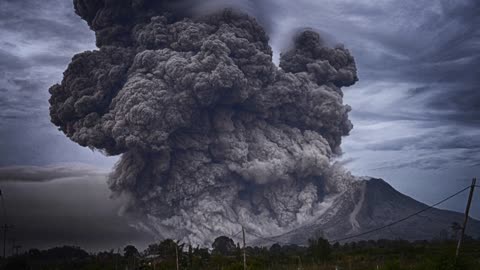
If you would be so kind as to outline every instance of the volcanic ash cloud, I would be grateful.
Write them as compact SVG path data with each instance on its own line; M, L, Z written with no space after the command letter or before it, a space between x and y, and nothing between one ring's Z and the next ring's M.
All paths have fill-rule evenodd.
M114 194L125 194L131 198L127 210L138 218L143 226L157 233L159 237L170 237L204 245L216 236L234 234L243 226L262 235L282 233L314 220L322 211L322 203L329 194L341 192L352 176L332 164L331 158L338 154L342 136L348 135L352 127L348 118L349 106L343 104L341 87L354 84L357 80L354 59L344 47L326 48L316 32L304 31L295 37L294 48L281 54L280 68L274 65L267 35L255 18L229 9L195 19L164 14L162 4L148 5L149 1L123 1L118 5L83 0L75 2L77 12L96 32L99 50L85 52L75 56L65 72L62 82L50 88L51 120L72 140L83 146L99 150L109 155L122 155L110 177L109 184Z

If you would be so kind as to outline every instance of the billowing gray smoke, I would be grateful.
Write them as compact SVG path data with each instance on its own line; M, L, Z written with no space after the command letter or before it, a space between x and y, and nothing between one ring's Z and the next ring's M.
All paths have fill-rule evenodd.
M272 54L267 35L253 17L229 9L198 18L184 18L185 14L173 13L168 1L147 1L75 0L76 11L96 31L98 50L77 54L65 72L63 82L50 88L51 119L69 138L81 145L100 150L110 155L123 155L109 179L113 192L127 195L132 199L126 210L141 217L143 226L155 231L161 237L169 237L202 244L221 234L228 235L238 231L241 225L262 234L273 234L288 231L314 219L323 211L325 195L341 191L350 176L331 164L331 158L338 153L342 137L348 134L352 127L347 115L350 108L343 104L341 87L351 85L357 81L354 59L344 47L328 48L323 45L319 35L311 31L305 31L296 36L294 48L282 54L279 68L272 63Z

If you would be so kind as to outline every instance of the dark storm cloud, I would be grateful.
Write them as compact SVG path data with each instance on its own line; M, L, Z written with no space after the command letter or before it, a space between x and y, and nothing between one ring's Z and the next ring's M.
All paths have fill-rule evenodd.
M20 57L14 55L0 48L0 60L1 58L0 67L0 76L4 76L4 72L9 71L19 71L28 67L28 65L27 61L26 61Z
M448 111L444 119L471 125L480 125L480 93L479 89L480 83L480 75L476 81L468 81L454 85L445 87L441 93L437 96L432 97L427 103L428 106L437 111ZM480 61L476 64L480 65ZM473 68L473 66L465 68Z
M1 27L6 28L12 31L17 31L23 33L21 34L30 39L36 40L59 39L57 38L68 37L70 41L81 42L89 37L88 32L80 31L78 30L84 30L74 25L70 25L56 21L52 17L51 19L43 18L30 18L18 17L12 13L5 12L5 14L0 14L3 18Z
M388 140L368 145L365 147L370 150L400 151L409 149L428 150L437 150L460 149L480 149L480 139L476 133L469 135L451 131L444 132L436 130L421 136L414 136Z
M301 0L297 2L275 0L275 4L282 7L283 12L280 16L272 15L277 28L272 31L284 35L287 29L307 25L335 35L336 39L346 43L356 57L359 68L360 84L354 87L357 92L359 87L367 88L378 82L389 82L392 86L403 84L406 89L415 88L410 94L417 101L408 100L406 96L397 98L396 105L389 108L372 106L358 106L354 99L349 99L350 93L355 93L353 89L347 92L347 101L352 103L353 107L352 119L380 121L408 120L423 121L443 121L463 125L477 125L480 118L478 111L479 99L477 87L480 83L478 73L480 47L479 22L480 3L474 0L456 1L384 1L380 4L369 1L341 1L329 2ZM390 90L388 86L381 90L386 96L390 92L398 91L398 87ZM274 36L272 41L281 43L282 39ZM366 91L363 95L378 95L370 91ZM379 104L385 101L378 100Z
M58 73L66 66L75 52L94 47L94 37L84 22L74 14L72 1L56 0L39 1L29 0L16 1L6 0L0 2L0 34L2 38L0 42L0 86L2 95L0 97L0 150L2 154L0 161L0 166L20 164L34 164L38 165L53 162L73 162L95 156L76 148L61 138L50 123L48 116L48 86L61 78Z
M476 151L474 152L463 149L454 153L447 153L437 150L436 154L427 153L418 155L414 160L399 160L380 163L381 164L377 167L373 170L399 170L416 169L438 171L455 168L473 168L479 166L480 152ZM474 176L472 175L467 175L467 177Z
M18 91L30 93L38 91L38 85L34 81L24 78L20 78L18 79L14 79L10 81L18 88Z
M480 30L478 26L480 22L480 2L470 0L456 2L440 1L440 9L438 14L429 16L416 30L416 37L404 36L400 35L390 41L390 37L382 39L382 35L371 36L379 43L402 56L398 57L394 54L370 63L366 72L376 76L369 79L375 79L379 77L383 80L389 79L398 82L410 82L422 85L409 93L415 98L427 95L428 99L425 103L425 116L439 120L443 119L477 125L480 120L480 114L478 109L480 104L480 95L478 89L480 78L478 71L480 64ZM407 47L401 46L403 42L398 42L402 37L412 42Z
M430 170L434 169L443 170L450 170L454 168L465 167L476 167L480 158L480 135L478 129L474 127L466 125L459 126L452 125L450 121L432 122L418 121L405 121L395 120L392 125L396 125L391 132L385 132L387 136L391 135L392 139L367 139L379 131L376 130L360 131L358 138L364 141L359 143L357 147L348 150L359 151L365 151L367 155L378 155L383 152L391 160L384 162L380 159L377 165L372 166L378 169L405 169L409 167L413 168Z
M70 18L72 5L69 1L52 0L39 2L30 0L22 1L15 1L5 0L0 3L0 31L3 41L0 45L0 80L30 80L30 85L34 85L39 78L45 79L49 74L45 68L51 66L59 68L67 64L72 52L91 42L92 36L85 25L79 24L80 20L75 21ZM38 87L37 92L44 92L45 89Z
M17 1L5 0L0 3L0 28L2 32L4 40L4 46L17 49L33 41L39 45L44 43L56 50L55 54L61 55L66 51L79 50L78 46L87 42L91 41L91 35L86 27L80 23L71 11L72 5L70 1L56 0L49 0L40 2L32 0Z
M416 171L425 170L432 172L441 171L446 172L459 168L479 168L480 134L480 99L478 67L480 63L480 16L480 2L471 0L459 1L386 1L374 6L367 1L359 1L351 7L344 7L342 17L346 20L338 24L345 32L339 36L354 52L359 68L360 84L346 92L346 102L353 106L352 119L355 126L352 137L346 139L344 146L346 157L362 157L347 165L365 174L377 174L378 170L370 170L367 168L382 168L386 178L391 177L392 170ZM471 169L461 171L466 177L470 177ZM346 2L339 1L337 5L341 6Z
M478 2L469 0L452 3L445 1L424 1L386 2L381 5L372 5L369 1L324 3L303 0L296 3L285 1L211 1L201 6L189 5L199 11L211 10L221 6L239 6L253 14L273 36L274 48L283 47L275 43L282 33L279 28L297 28L303 25L308 25L334 34L336 38L343 41L354 51L360 66L360 76L364 84L386 79L392 83L411 82L416 90L411 92L412 99L424 98L425 102L413 104L406 99L400 101L403 111L382 109L373 111L363 106L354 106L353 119L384 121L407 120L427 122L434 120L454 122L458 124L475 125L479 118L478 107L479 99L476 87L479 83L475 72L478 65L478 29ZM78 44L92 42L92 34L74 13L71 1L50 0L46 1L9 1L0 3L2 33L7 31L0 48L3 60L0 64L0 70L26 70L18 77L31 79L32 84L38 83L37 89L41 93L54 78L37 78L38 74L27 74L28 67L49 65L60 69L65 65ZM11 98L3 98L2 104L11 104L2 114L5 118L12 119L28 116L36 117L40 115L37 110L17 109L22 107L22 99L26 102L24 108L32 108L40 98L28 101L31 97L18 96L15 103ZM33 42L38 43L36 47L50 46L61 49L54 52L47 50L38 50L34 53L20 56L13 54L14 48L21 48ZM413 106L425 109L415 112L408 110ZM40 110L45 110L45 102L41 103ZM309 21L312 16L316 19ZM381 91L388 92L388 88Z
M46 105L42 97L38 92L39 88L43 85L41 80L26 79L18 77L18 79L0 80L5 86L4 91L5 94L0 97L0 102L3 105L0 111L0 119L23 119L27 121L41 118L42 110L42 103L44 107ZM4 127L8 124L8 121L3 121L0 125Z
M51 181L66 178L74 178L106 175L107 172L91 166L82 165L78 164L79 165L74 165L52 166L48 167L42 166L16 166L0 167L0 181L17 182L38 182Z

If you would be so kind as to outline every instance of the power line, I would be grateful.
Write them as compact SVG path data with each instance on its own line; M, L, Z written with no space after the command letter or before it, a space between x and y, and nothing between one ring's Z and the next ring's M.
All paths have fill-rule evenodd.
M392 226L407 220L431 209L460 194L470 188L472 186L468 186L463 189L451 195L440 201L421 210L395 221L385 225L365 232L350 236L338 239L332 240L329 242L337 242L346 240L354 238L372 233ZM246 231L251 235L263 240L271 242L286 245L294 244L292 243L275 240L272 238L264 237L250 231ZM301 228L298 228L291 231L299 230Z
M279 244L288 245L292 244L294 243L282 242L284 241L273 240L273 238L270 238L264 237L250 231L245 231L249 234L256 237L257 238L271 242Z
M292 233L297 231L305 229L303 227L299 227L294 229L293 229L284 234L270 237L271 238L261 236L250 231L245 231L251 235L256 237L260 239L275 243L280 244L287 245L291 245L296 243L293 243L285 242L274 240L273 241L274 237L280 237L283 235Z
M241 232L242 234L242 230L240 230L240 231L232 235L228 234L223 234L223 236L227 236L231 238L236 238Z
M233 239L237 237L241 232L242 234L242 230L241 230L236 233L232 235L230 234L222 234L222 236L226 236L232 238Z
M332 242L337 242L346 240L358 237L365 235L385 229L402 222L429 210L441 204L462 193L472 186L468 186L463 189L451 195L440 201L421 210L395 221L380 227L361 233L342 238L329 241ZM262 236L248 230L247 233L257 238L274 243L285 245L289 245L294 243L291 243L275 240L272 238ZM291 231L299 230L299 228L296 229Z
M400 219L385 225L365 232L346 237L333 240L329 241L332 242L338 242L355 238L379 231L397 224L407 220L419 214L429 210L442 203L458 195L471 188L471 186L469 185L463 189L434 204L423 209L419 211Z
M240 230L240 231L231 236L231 237L235 237L234 238L241 233L242 233L242 230Z

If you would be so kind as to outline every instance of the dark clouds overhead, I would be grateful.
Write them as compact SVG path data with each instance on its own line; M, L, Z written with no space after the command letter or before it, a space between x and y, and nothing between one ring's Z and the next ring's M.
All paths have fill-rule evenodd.
M307 25L327 34L333 33L336 40L347 44L357 58L361 81L355 88L347 93L346 98L353 108L352 118L357 120L357 126L361 126L361 121L384 122L406 120L415 122L417 127L408 136L418 136L422 125L445 125L453 129L459 126L477 127L480 117L478 108L480 100L478 88L479 42L478 18L479 2L470 0L452 2L446 1L386 1L376 5L368 1L339 1L327 3L303 0L293 4L288 1L262 1L210 1L193 9L207 13L209 7L236 5L256 15L269 31L273 48L282 48L289 38L283 34ZM0 100L2 107L0 117L8 121L2 121L3 129L11 129L10 133L21 132L8 124L10 118L43 123L41 129L49 125L47 115L46 89L51 83L60 80L59 72L68 62L73 53L88 48L93 48L94 38L88 27L73 11L73 4L69 1L50 0L41 2L35 1L8 1L0 2L1 21L0 30L3 38L0 44L0 77L2 96Z
M60 136L59 132L50 124L48 113L48 88L51 83L60 80L62 71L76 52L94 48L94 35L89 31L88 26L73 12L73 4L69 1L58 0L38 1L28 0L16 1L6 0L0 2L0 33L2 37L0 44L0 148L2 155L0 162L0 166L21 165L42 165L61 162L86 162L111 165L114 161L107 161L99 155L92 154L90 150L73 147L72 143Z
M345 20L338 25L350 24L352 28L339 34L339 38L351 46L359 64L361 82L346 94L346 100L353 107L352 117L355 127L351 137L347 139L344 148L347 156L356 150L360 156L363 150L410 152L410 158L413 165L418 156L415 151L421 151L425 155L424 159L435 159L436 151L444 151L443 162L433 162L427 167L431 170L447 170L452 167L465 166L473 166L479 155L467 155L463 153L464 149L480 149L478 144L480 117L479 108L480 100L478 67L480 63L480 53L479 16L472 15L480 13L480 2L471 0L454 2L446 1L386 1L381 5L371 5L366 0L355 4L365 7L357 10L344 7L342 16ZM454 162L456 155L465 155L466 162ZM343 6L348 1L338 1L337 6ZM357 168L366 166L358 159ZM391 132L384 129L392 127Z
M402 83L408 82L416 86L416 91L410 92L414 99L426 99L423 110L419 110L419 114L423 114L430 119L441 120L453 120L460 124L477 124L480 119L480 115L477 109L480 104L480 95L478 89L480 82L480 76L477 68L480 64L480 31L478 27L480 23L480 17L472 14L480 14L480 1L459 1L454 4L450 1L439 1L432 4L431 10L427 12L429 3L418 3L426 15L409 23L407 20L412 19L416 12L412 14L412 18L406 15L399 27L399 31L393 31L394 38L390 41L391 37L377 41L381 44L387 45L392 53L384 58L370 63L368 68L362 71L370 76L366 80L389 80L393 82ZM404 2L399 8L409 10ZM410 42L403 47L402 39ZM375 35L376 40L383 35Z

